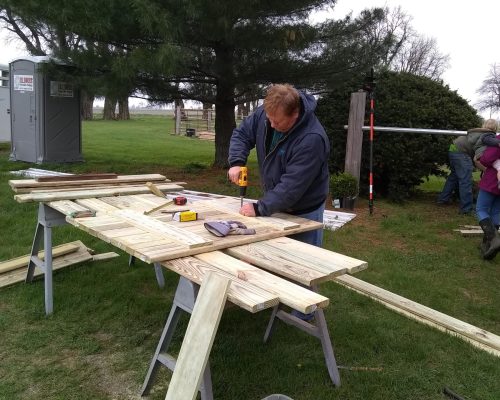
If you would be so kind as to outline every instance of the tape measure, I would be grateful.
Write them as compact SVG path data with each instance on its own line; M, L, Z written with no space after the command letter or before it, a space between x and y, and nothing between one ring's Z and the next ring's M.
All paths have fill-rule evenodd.
M187 203L187 199L185 197L181 196L178 196L173 199L175 205L185 205Z
M181 212L177 212L173 214L172 218L174 221L183 222L194 221L198 219L198 215L196 212L192 211L183 211Z

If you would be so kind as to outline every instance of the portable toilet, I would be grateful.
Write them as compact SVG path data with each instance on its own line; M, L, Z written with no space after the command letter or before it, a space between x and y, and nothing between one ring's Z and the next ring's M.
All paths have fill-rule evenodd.
M9 69L8 65L0 65L0 142L11 142L11 132L10 111L10 103L9 80Z
M39 163L48 162L73 162L82 161L80 102L79 92L72 82L68 82L67 79L61 80L52 68L46 68L50 62L55 63L57 71L69 70L69 66L52 60L48 57L26 57L14 60L10 64L11 134L11 151L10 160Z

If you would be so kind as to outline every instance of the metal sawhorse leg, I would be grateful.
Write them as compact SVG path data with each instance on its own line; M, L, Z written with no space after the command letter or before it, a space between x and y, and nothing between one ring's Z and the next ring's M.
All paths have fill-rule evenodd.
M319 339L321 342L327 368L331 379L335 386L340 386L340 377L333 350L323 310L319 308L314 312L314 317L316 324L309 323L298 318L283 310L281 304L274 307L264 337L264 342L267 342L271 335L274 329L274 324L276 317L287 324L292 325L305 332ZM317 293L317 286L312 286L311 289Z
M156 262L152 265L154 265L155 273L159 287L164 289L165 283L165 282L162 268L160 262ZM129 266L131 266L135 264L135 259L137 258L131 255L130 254L129 261Z
M53 314L53 281L52 248L52 227L59 226L66 224L66 216L62 213L54 209L43 203L39 203L38 220L32 245L25 283L31 283L34 276L35 267L37 266L43 271L44 275L45 309L46 315ZM160 288L164 287L165 283L161 265L158 263L154 263L156 277ZM42 235L44 240L43 248L44 252L44 261L38 257L38 253L41 249L41 243Z
M170 344L180 316L181 310L191 314L198 294L199 286L185 278L181 276L175 294L172 307L162 333L141 390L141 397L148 394L159 367L163 365L172 371L175 369L176 359L172 356L166 353ZM209 362L208 362L203 374L203 378L199 389L202 400L213 400L212 383Z
M46 315L52 314L53 310L53 295L52 272L52 227L62 225L66 223L65 219L65 215L51 208L45 204L40 203L38 213L38 221L33 241L25 282L28 283L32 282L36 265L43 271L44 275L45 301L45 309ZM44 241L44 258L43 262L38 256L38 253L41 248L41 243L42 233Z

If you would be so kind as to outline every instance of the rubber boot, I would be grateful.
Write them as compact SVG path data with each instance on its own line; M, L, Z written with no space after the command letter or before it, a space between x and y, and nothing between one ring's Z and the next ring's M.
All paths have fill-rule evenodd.
M482 251L482 255L484 259L489 260L493 259L500 250L500 236L497 229L489 217L479 221L479 224L482 229L484 233L485 245L485 251Z

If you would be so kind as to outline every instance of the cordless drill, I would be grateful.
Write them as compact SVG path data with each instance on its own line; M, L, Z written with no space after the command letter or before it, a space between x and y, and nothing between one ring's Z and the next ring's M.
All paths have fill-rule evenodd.
M241 206L243 206L243 200L246 194L246 190L248 185L248 171L247 167L243 166L244 167L240 167L240 170L238 180L238 185L240 188L240 192Z

